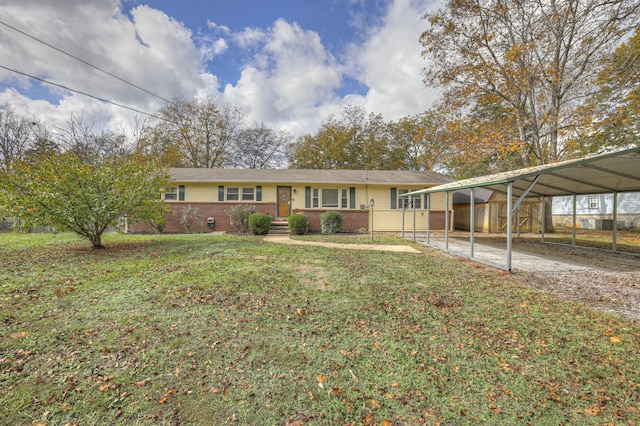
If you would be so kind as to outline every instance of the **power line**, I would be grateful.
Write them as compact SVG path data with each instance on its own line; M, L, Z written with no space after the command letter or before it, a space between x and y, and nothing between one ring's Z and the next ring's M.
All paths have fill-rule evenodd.
M166 118L149 113L112 101L98 97L94 95L81 91L70 88L61 84L56 83L22 72L16 70L5 66L0 64L0 68L4 69L11 72L51 85L76 93L95 99L102 102L106 103L141 114L154 118L165 121L175 124L179 124L179 123L166 119Z
M44 41L2 21L0 21L0 25L1 24L15 31L40 43L59 52L95 69L120 81L142 91L163 101L167 103L172 104L173 102L143 88L120 77L88 62L63 50Z

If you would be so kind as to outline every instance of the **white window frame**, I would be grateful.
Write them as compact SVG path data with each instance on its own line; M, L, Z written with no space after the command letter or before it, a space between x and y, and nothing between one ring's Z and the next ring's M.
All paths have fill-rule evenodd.
M251 202L255 201L255 194L256 192L255 187L245 187L241 188L241 197L242 201L251 201Z
M226 201L240 201L240 188L238 187L226 187L225 191L225 197Z
M413 205L411 204L412 200L416 205L416 209L422 209L422 201L420 196L414 197L400 197L400 195L408 193L414 191L409 189L399 189L397 193L398 193L398 206L400 210L404 208L409 209L413 209Z
M163 199L166 201L177 201L178 199L178 186L171 186L173 187L166 188L165 192L163 195Z
M335 209L349 209L349 204L351 195L349 188L333 187L313 187L311 190L311 201L310 208ZM336 191L337 199L335 204L327 204L327 197L323 195L324 191Z
M598 209L599 207L599 199L597 195L589 195L588 198L588 208L591 209Z
M340 204L342 209L347 209L349 205L349 189L347 188L341 188L340 191L341 198L340 199Z

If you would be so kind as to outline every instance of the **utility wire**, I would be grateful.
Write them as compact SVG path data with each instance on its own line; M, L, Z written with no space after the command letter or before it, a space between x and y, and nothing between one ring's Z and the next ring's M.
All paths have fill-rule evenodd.
M167 119L163 117L142 111L135 108L131 107L112 101L95 96L88 93L70 88L61 84L56 83L22 72L16 70L5 66L0 64L0 68L1 68L14 73L51 85L76 93L95 99L102 102L106 103L154 118L165 121L175 124L179 125L179 123Z
M173 102L164 98L145 89L118 76L94 65L63 50L54 46L27 33L21 30L2 21L0 21L0 25L1 24L11 29L44 45L55 50L80 62L95 69L120 81L131 86L140 90L165 102L173 105Z

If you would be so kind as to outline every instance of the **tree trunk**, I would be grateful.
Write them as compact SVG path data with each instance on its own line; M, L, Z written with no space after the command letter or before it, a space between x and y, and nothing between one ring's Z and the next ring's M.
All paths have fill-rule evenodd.
M545 197L545 204L544 209L545 215L544 219L545 225L545 233L552 233L556 231L553 225L552 205L553 197Z
M104 247L101 242L101 234L97 234L99 235L92 236L90 239L94 249L103 249Z

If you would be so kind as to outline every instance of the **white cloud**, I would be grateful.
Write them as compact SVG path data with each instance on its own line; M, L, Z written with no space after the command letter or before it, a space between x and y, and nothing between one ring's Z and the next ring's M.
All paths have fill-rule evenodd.
M219 84L216 77L203 69L203 53L194 43L191 31L161 11L142 5L130 11L130 16L123 14L119 0L85 0L80 4L70 0L24 0L0 8L0 20L24 31L39 39L166 99L176 96L216 95ZM26 73L84 92L150 113L155 112L164 104L162 100L111 77L45 45L2 26L0 30L0 63ZM27 114L36 109L48 113L40 117L47 121L58 121L72 112L105 125L120 125L129 121L134 113L120 108L48 86L45 91L40 89L38 97L50 99L48 108L41 108L44 100L34 101L36 108L15 90L5 89L0 95L1 102L11 104L21 113ZM36 84L23 79L19 82L22 89L35 88ZM2 73L0 79L11 84L16 80ZM224 45L214 43L212 47L217 53L223 49Z
M268 28L246 28L235 34L226 26L207 20L206 33L193 34L191 30L162 11L141 5L125 13L119 0L23 0L0 7L0 21L7 22L47 42L167 99L177 96L202 98L213 97L244 108L249 114L249 121L262 122L278 130L286 129L295 134L314 132L330 113L339 114L344 105L356 104L390 119L425 111L434 95L423 88L421 70L423 66L418 38L427 25L420 18L428 8L436 5L439 0L390 0L385 16L374 22L356 21L369 26L345 52L329 52L318 34L281 18ZM10 29L0 26L0 64L85 92L151 113L157 111L164 102L106 75ZM23 114L36 115L47 121L65 120L71 112L102 124L119 126L131 120L132 112L56 88L45 86L0 69L0 82L17 87L0 89L0 104L10 104ZM221 88L218 77L204 68L210 59L234 53L233 61L240 62L241 72L238 81ZM366 94L350 94L339 96L338 92L346 79L354 79L369 88ZM353 0L343 7L355 7L354 16L360 16L364 3L360 0ZM27 90L36 100L22 94Z
M427 1L395 0L390 6L381 26L373 30L367 41L361 45L352 45L347 56L352 59L348 64L348 74L368 87L370 91L364 96L352 95L345 99L370 111L382 113L386 119L397 119L404 116L421 112L428 109L437 95L435 91L426 89L422 82L422 69L425 65L421 55L421 47L418 42L420 34L426 29L426 23L421 19L428 8L436 8L439 2Z
M318 110L318 105L325 103L339 102L334 92L341 84L339 66L333 57L324 47L317 33L304 30L297 24L291 24L280 18L267 32L244 31L239 39L245 45L249 41L253 44L263 41L254 57L253 62L245 67L237 84L226 86L224 92L225 98L229 103L240 106L248 112L252 121L265 122L279 129L284 127L293 133L312 131L312 127L318 125L321 119Z

